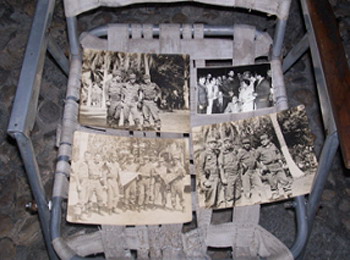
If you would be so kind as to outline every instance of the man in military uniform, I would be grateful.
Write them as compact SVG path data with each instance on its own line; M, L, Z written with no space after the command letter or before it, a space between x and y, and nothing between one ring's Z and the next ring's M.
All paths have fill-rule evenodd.
M93 206L93 197L95 194L95 196L97 200L97 212L101 215L103 215L102 210L106 207L103 195L106 189L106 179L105 172L102 166L100 154L96 153L98 154L95 154L93 160L88 161L88 172L87 195L87 202L89 207L89 211L90 215L94 207Z
M134 122L134 125L136 129L140 129L140 116L137 107L139 103L139 98L140 85L136 83L136 74L132 73L130 74L129 75L129 80L128 82L124 84L124 87L122 93L123 111L124 109L123 117L124 115L124 126L129 128L130 122L129 123L130 117L130 113L132 117Z
M102 95L103 92L98 83L94 83L92 86L91 95L91 106L97 107L101 107Z
M291 189L291 183L288 179L284 170L284 165L282 161L282 155L278 148L272 143L268 135L264 133L260 137L261 146L257 150L257 159L260 163L262 168L263 173L265 173L266 178L271 188L272 194L272 198L279 197L279 193L278 184L282 184L283 190L287 193L289 193Z
M263 184L261 178L260 172L257 171L257 166L256 159L257 155L255 150L252 148L250 140L247 138L243 138L242 143L242 149L238 152L239 161L243 167L242 176L242 182L244 194L247 199L250 199L252 195L252 189L255 189L260 196L263 196Z
M219 150L217 148L217 140L210 136L207 140L207 145L206 150L203 154L201 169L203 173L203 179L201 183L204 186L205 202L206 207L210 208L211 207L216 206L218 193L218 188L220 181L218 159Z
M129 209L134 210L136 209L137 203L137 177L139 169L139 166L136 160L131 156L129 156L126 161L124 167L124 173L126 174L133 175L128 182L123 188L124 188L124 206Z
M183 180L184 176L185 178L186 172L181 162L181 157L178 155L174 155L173 159L174 161L174 167L171 168L171 174L173 175L172 179L169 184L170 186L171 200L172 206L175 210L176 209L177 201L177 197L179 197L179 199L181 210L184 210L184 199L183 195L184 189Z
M83 219L85 217L87 205L87 193L88 171L88 166L87 162L88 162L90 158L90 154L89 152L85 152L84 156L84 160L77 160L76 156L73 156L72 160L72 171L71 178L75 180L77 193L78 197L78 201L76 209L77 210L76 215L80 215L78 216Z
M113 78L111 79L107 82L105 92L106 90L106 105L108 109L107 120L108 124L111 125L118 125L120 119L122 106L121 102L123 85L124 85L121 81L121 71L117 71L113 73Z
M218 158L221 181L224 188L225 206L234 206L234 204L241 196L241 190L242 186L241 177L241 172L242 168L239 163L238 158L237 151L234 150L231 138L227 137L224 140L223 147Z
M138 204L139 208L144 208L148 205L150 204L151 195L153 191L153 189L151 186L152 174L154 167L155 167L154 162L150 161L149 155L145 155L140 163L140 172L137 179L138 199Z
M157 106L157 100L161 98L160 97L161 91L158 85L150 80L150 75L146 74L143 76L144 83L141 87L142 99L143 107L142 105L143 120L144 118L143 125L146 129L150 127L150 117L151 117L154 123L156 130L160 130L161 125L161 121L159 115L159 110Z
M163 179L163 175L164 176L167 174L168 170L167 164L164 157L160 155L158 159L158 163L154 169L153 176L152 180L153 182L152 186L154 187L154 205L165 207L167 203L167 200L166 185Z
M106 162L105 164L107 168L106 174L107 188L107 207L110 215L113 211L115 213L119 213L117 209L119 200L120 200L120 176L119 176L121 169L119 164L116 159L116 155L112 153L109 153L106 157Z

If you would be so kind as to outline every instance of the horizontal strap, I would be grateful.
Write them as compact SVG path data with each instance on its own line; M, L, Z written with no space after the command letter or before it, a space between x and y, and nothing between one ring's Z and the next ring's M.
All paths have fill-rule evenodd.
M57 161L63 161L70 162L70 157L65 155L60 155L62 156L58 156Z
M275 15L283 19L289 11L289 6L290 0L223 0L194 0L190 1L178 0L150 0L146 1L142 0L79 0L64 0L65 13L67 17L71 17L79 15L79 14L102 6L113 7L117 7L124 6L141 3L159 3L168 4L176 2L196 2L205 4L216 5L226 7L236 7L259 11L271 15Z
M71 237L67 238L67 243L78 255L82 256L86 256L103 252L103 247L101 234L98 230L97 232L85 234L78 235L74 235Z
M76 102L79 102L79 98L78 98L74 96L67 96L66 98L67 102L68 100L72 100Z
M60 171L61 172L57 172L57 171L53 174L57 175L61 175L60 174L65 176L65 177L69 178L70 175L68 173Z
M73 144L69 142L60 142L59 145L67 145L71 146Z
M67 174L62 172L55 172L55 184L53 190L53 197L59 197L68 198L68 190L69 184Z

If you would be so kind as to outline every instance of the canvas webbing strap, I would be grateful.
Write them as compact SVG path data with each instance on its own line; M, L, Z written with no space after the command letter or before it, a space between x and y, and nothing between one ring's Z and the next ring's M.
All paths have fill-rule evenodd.
M125 227L121 226L116 226L102 225L102 228L100 232L101 234L102 242L104 247L104 251L106 259L110 260L111 259L119 259L123 260L124 259L131 259L131 255L129 250L127 249Z
M68 246L66 242L63 238L60 237L53 240L52 243L57 253L58 251L59 253L59 257L63 260L70 260L75 254L75 252Z
M129 29L129 26L126 24L112 24L108 26L108 50L113 51L127 52L128 50Z
M102 240L100 232L93 232L93 233L75 235L75 236L71 237L66 241L69 245L78 255L83 256L87 256L92 254L96 254L96 252L103 252L104 247L103 246Z
M181 232L182 228L182 224L155 226L120 227L114 226L102 226L101 235L105 253L108 259L129 259L131 255L129 249L137 250L139 259L210 259L206 252L208 246L219 248L232 247L232 257L236 260L259 259L259 257L263 257L269 260L294 260L288 248L274 236L263 228L258 225L259 218L260 206L256 205L255 206L239 207L235 208L232 222L215 225L210 225L212 210L197 209L197 228L185 233Z
M233 57L233 65L243 65L252 64L254 63L255 55L255 38L256 30L254 26L244 25L237 25L239 26L234 26Z
M192 121L193 121L197 114L197 67L204 67L205 65L205 60L201 59L197 59L195 60L190 56L191 61L190 64L190 72L191 100L191 104L193 104L191 107L191 124L193 125ZM204 26L201 24L195 24L194 26L193 24L194 34L193 32L194 39L199 40L203 39L204 35ZM189 37L185 39L189 39L191 37Z
M160 53L175 54L179 54L180 52L180 24L161 24L160 27L159 42L160 40Z
M213 5L217 5L231 7L235 6L237 7L246 8L250 10L255 10L263 12L269 14L273 15L277 15L280 19L284 19L288 15L289 5L290 0L189 0L188 2L196 2ZM183 2L187 1L181 0L150 0L146 1L142 0L64 0L65 12L66 16L69 17L75 16L83 12L97 8L101 6L117 7L140 3L160 3Z

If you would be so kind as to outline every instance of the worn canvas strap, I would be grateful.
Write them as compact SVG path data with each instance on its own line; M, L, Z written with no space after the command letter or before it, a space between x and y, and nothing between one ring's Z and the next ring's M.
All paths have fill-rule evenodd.
M102 230L98 233L101 235L104 249L107 259L131 259L130 249L137 250L138 259L172 259L176 260L189 259L210 259L206 252L208 246L216 248L224 248L231 247L233 260L258 260L260 256L268 260L293 260L293 257L288 248L274 236L259 225L258 226L260 207L259 205L244 207L238 207L234 209L232 222L214 225L210 223L212 214L211 210L202 209L196 208L197 216L197 228L182 234L182 224L177 224L173 225L124 227L112 226L102 226Z
M185 2L197 2L207 4L224 6L229 7L235 7L246 8L251 10L255 10L266 13L271 15L275 15L284 20L288 15L290 0L191 0L187 1L183 0L150 0L146 1L142 0L64 0L65 12L66 16L69 17L75 16L83 12L97 8L101 6L113 7L117 7L140 3L162 3Z

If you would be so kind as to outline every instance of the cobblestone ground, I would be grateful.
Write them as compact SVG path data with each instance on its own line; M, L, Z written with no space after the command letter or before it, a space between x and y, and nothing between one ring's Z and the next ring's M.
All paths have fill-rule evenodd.
M35 1L27 0L1 0L0 13L0 178L0 259L48 259L42 238L37 215L32 215L25 210L25 204L32 200L31 194L21 160L15 143L6 133L9 117L19 75L24 52L35 8ZM350 238L350 185L349 171L344 170L338 154L322 197L322 205L318 212L306 254L305 259L348 259L350 252L349 242ZM38 115L32 135L45 187L49 195L52 184L52 176L56 154L55 143L56 128L61 116L66 82L66 78L49 56L45 62L44 74L38 107ZM219 8L211 10L202 6L196 7L185 7L180 4L169 10L159 7L153 8L147 7L131 10L124 8L116 12L98 13L92 16L85 15L80 18L82 30L113 21L154 23L165 22L185 23L200 22L207 24L228 24L243 21L257 25L261 29L271 30L272 22L261 17L248 21L240 14L232 16L229 12ZM286 83L288 87L291 105L304 104L310 117L310 123L315 136L316 148L319 153L322 144L323 132L309 56L305 55L286 75ZM282 203L263 206L261 224L290 246L294 238L294 216L291 210L285 210ZM337 18L348 57L350 57L350 1L342 0L330 0ZM65 23L62 8L62 1L57 1L51 29L52 36L63 49L68 53ZM300 23L299 7L294 0L286 35L286 51L303 36L303 27Z

